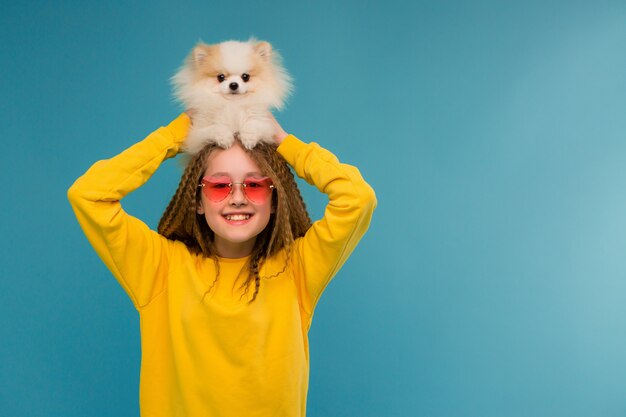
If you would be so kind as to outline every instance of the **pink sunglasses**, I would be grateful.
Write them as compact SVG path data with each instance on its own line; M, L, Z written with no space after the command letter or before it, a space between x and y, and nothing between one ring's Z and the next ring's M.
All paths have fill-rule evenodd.
M249 177L242 182L232 182L231 178L225 176L216 178L208 177L204 177L198 186L202 188L202 191L206 198L213 202L218 202L222 201L232 193L235 185L240 185L245 197L250 201L254 203L260 204L264 203L271 194L274 187L270 178L266 177L261 178Z

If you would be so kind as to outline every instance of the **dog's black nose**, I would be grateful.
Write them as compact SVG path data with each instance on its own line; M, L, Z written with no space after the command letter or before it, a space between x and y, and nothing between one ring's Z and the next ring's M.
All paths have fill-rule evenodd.
M238 88L238 84L235 82L233 82L229 84L229 88L233 91L236 91Z

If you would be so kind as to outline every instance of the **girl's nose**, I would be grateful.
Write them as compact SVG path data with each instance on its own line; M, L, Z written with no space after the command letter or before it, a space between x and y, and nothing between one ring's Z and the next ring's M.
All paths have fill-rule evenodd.
M242 205L247 203L247 199L243 190L243 185L238 183L232 184L232 188L230 196L230 203L234 205Z

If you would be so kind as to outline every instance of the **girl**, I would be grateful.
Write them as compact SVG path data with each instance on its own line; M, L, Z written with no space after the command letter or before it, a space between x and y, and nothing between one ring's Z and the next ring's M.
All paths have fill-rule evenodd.
M309 369L308 333L316 304L326 285L344 263L368 227L376 203L375 194L354 167L339 162L334 155L313 143L307 144L286 133L274 119L276 145L258 144L251 152L236 144L226 150L210 144L192 157L185 170L177 190L159 224L158 234L122 210L120 199L146 182L164 160L177 155L192 122L185 112L167 126L161 128L112 159L96 162L69 190L68 195L79 222L91 244L130 297L140 315L142 355L140 383L141 416L229 417L266 416L288 417L305 416ZM288 164L302 178L329 196L324 217L312 225Z

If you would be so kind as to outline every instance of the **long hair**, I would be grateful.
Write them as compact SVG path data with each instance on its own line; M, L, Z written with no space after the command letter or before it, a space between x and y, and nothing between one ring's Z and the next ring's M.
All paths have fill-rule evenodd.
M271 179L275 187L272 197L273 212L265 229L257 236L248 264L248 275L242 286L242 297L247 294L254 281L254 291L250 302L255 300L260 288L260 280L259 269L265 260L282 250L286 250L288 263L295 239L304 235L311 225L311 221L294 177L287 163L276 150L276 144L259 143L252 150L244 149L259 167L262 172ZM198 186L205 171L208 158L213 152L222 148L214 144L207 144L188 161L176 191L159 222L158 231L164 237L184 243L192 253L199 254L214 260L219 274L219 265L214 241L215 237L214 233L209 227L204 216L197 213L201 190ZM207 293L211 290L219 276L216 276Z

